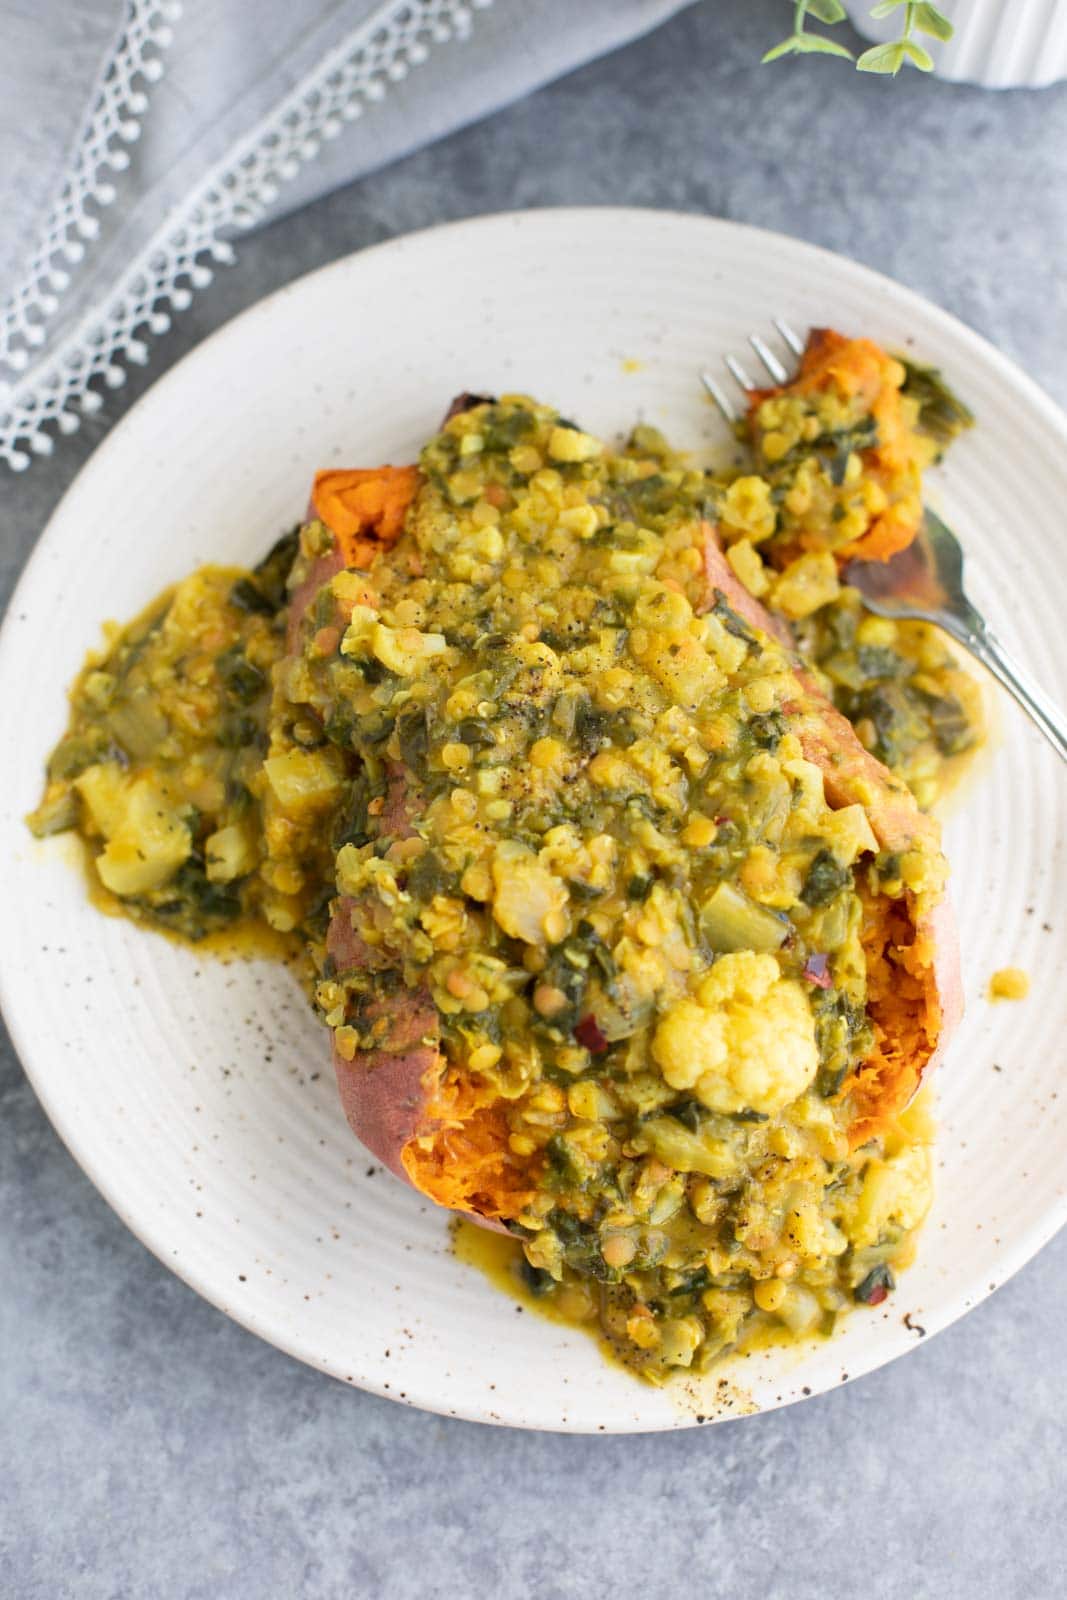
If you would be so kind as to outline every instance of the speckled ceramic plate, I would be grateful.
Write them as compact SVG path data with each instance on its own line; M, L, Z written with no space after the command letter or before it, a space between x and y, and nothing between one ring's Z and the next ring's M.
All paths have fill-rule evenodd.
M93 911L63 841L34 845L20 819L36 801L43 757L65 723L64 691L105 617L129 617L169 582L204 560L251 561L301 512L315 467L410 458L455 391L531 390L610 436L644 416L693 449L726 442L697 382L698 367L780 312L798 326L827 323L865 333L940 365L976 409L981 426L957 445L931 485L943 512L966 534L975 598L1036 677L1067 702L1067 564L1062 521L1067 498L1067 420L1025 377L974 334L917 296L839 256L730 223L643 211L583 210L490 217L402 239L327 267L264 301L214 335L155 386L100 447L51 520L16 594L0 647L3 893L0 897L0 956L6 1014L28 1072L61 1137L119 1214L155 1253L208 1299L264 1338L344 1381L449 1414L528 1427L616 1431L672 1428L782 1404L872 1370L959 1317L1028 1259L1067 1215L1067 1096L1058 1098L1067 1016L1063 771L1007 704L993 745L949 817L947 839L962 930L968 1014L941 1075L938 1198L915 1266L882 1308L857 1311L834 1340L799 1352L766 1351L725 1366L703 1383L653 1391L603 1362L592 1340L526 1314L450 1253L447 1219L374 1165L349 1133L335 1095L326 1042L285 972L261 964L221 966ZM1031 999L992 1007L983 996L991 970L1010 961L1032 973Z

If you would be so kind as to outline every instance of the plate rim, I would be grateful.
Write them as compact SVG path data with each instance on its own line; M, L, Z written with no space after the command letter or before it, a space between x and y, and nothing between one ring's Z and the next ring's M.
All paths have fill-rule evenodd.
M1067 413L1025 370L974 329L926 295L845 254L774 229L669 207L594 205L548 206L479 214L403 233L313 267L235 313L163 371L110 429L78 471L35 540L11 594L0 628L0 687L18 665L17 621L71 507L122 449L143 408L173 388L187 384L201 361L209 361L237 328L272 315L277 304L305 291L310 281L343 274L364 260L399 253L440 235L476 234L508 226L519 228L554 222L583 222L606 217L647 227L651 219L665 220L724 236L741 236L776 247L782 244L813 262L844 263L863 289L890 296L898 307L913 307L966 347L1006 385L1022 395L1067 445ZM443 1416L532 1431L614 1434L670 1431L696 1425L696 1417L679 1409L676 1419L608 1422L602 1427L548 1419L517 1421L491 1413L488 1407L448 1407L447 1397L419 1394L413 1382L404 1398L378 1380L348 1381L285 1330L269 1331L255 1312L229 1304L221 1287L209 1287L195 1270L172 1258L164 1220L128 1214L111 1179L111 1170L96 1163L90 1150L81 1150L72 1120L33 1065L34 1044L25 1007L0 962L0 1007L23 1072L64 1148L127 1229L167 1268L213 1307L265 1342L342 1384ZM1025 1266L1067 1223L1067 1191L1026 1228L1000 1247L998 1281L992 1289L981 1271L958 1287L946 1309L927 1313L927 1337L934 1336L980 1304ZM871 1342L870 1355L851 1356L848 1383L897 1360L914 1345L883 1354ZM757 1415L807 1398L785 1385L781 1402L760 1405Z

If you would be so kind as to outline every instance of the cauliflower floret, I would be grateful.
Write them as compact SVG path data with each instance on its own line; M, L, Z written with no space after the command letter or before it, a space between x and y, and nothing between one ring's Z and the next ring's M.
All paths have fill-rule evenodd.
M723 955L700 984L695 998L681 999L660 1021L653 1039L652 1053L670 1087L690 1091L709 1109L727 1114L749 1108L770 1116L798 1097L813 1082L818 1066L813 1014L801 984L782 977L772 955L743 951Z
M617 851L617 841L609 834L599 834L584 842L572 824L562 824L548 830L543 837L545 842L538 854L539 863L556 876L570 882L579 882L596 891L603 892L610 888L613 880L613 867Z
M431 657L444 653L448 649L444 635L422 631L416 627L391 628L381 621L376 611L364 604L355 604L352 609L351 618L341 643L341 650L344 655L363 657L373 655L389 670L402 677L415 677L424 670Z
M724 1017L708 1010L692 999L685 998L672 1007L658 1025L651 1050L669 1086L679 1090L695 1088L704 1076L709 1077L726 1062L727 1052Z

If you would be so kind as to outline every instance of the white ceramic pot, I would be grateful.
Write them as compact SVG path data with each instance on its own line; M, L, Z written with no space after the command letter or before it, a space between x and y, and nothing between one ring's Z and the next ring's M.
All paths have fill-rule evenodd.
M995 88L1042 87L1067 77L1067 0L937 0L940 9L952 20L955 34L947 44L922 36L921 43L930 50L938 77ZM869 16L874 0L844 0L854 26L869 40L880 42L900 36L900 12L878 22Z

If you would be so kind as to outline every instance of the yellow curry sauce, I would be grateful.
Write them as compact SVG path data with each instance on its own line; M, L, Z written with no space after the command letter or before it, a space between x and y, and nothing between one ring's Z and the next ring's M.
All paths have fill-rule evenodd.
M316 973L315 998L343 1059L369 1047L375 996L391 985L428 991L441 1023L444 1088L506 1119L507 1198L529 1288L571 1319L597 1324L619 1359L656 1382L774 1326L796 1336L827 1331L853 1301L880 1302L909 1256L930 1195L929 1120L913 1107L854 1149L845 1084L872 1044L862 932L864 891L937 896L944 864L928 841L892 858L879 848L862 805L832 809L788 719L789 652L707 594L695 527L718 524L736 574L792 625L799 646L868 745L931 802L943 760L979 737L974 691L932 630L880 623L836 577L841 521L853 545L914 515L929 441L903 371L884 359L868 389L801 397L799 416L770 395L749 421L752 469L712 476L687 465L647 428L619 455L533 400L515 396L457 414L422 453L422 484L397 544L363 569L336 572L295 620L284 613L291 542L250 575L206 568L111 642L75 686L71 728L53 756L37 829L75 826L88 838L101 879L132 915L192 938L248 916L303 935ZM420 1186L444 1203L462 1202L464 1176L441 1165L441 1143L412 1153ZM338 971L325 930L340 896L371 965ZM301 530L290 593L332 548L330 531L315 521ZM382 834L397 769L406 774L402 825ZM875 455L879 427L897 448L888 461Z

